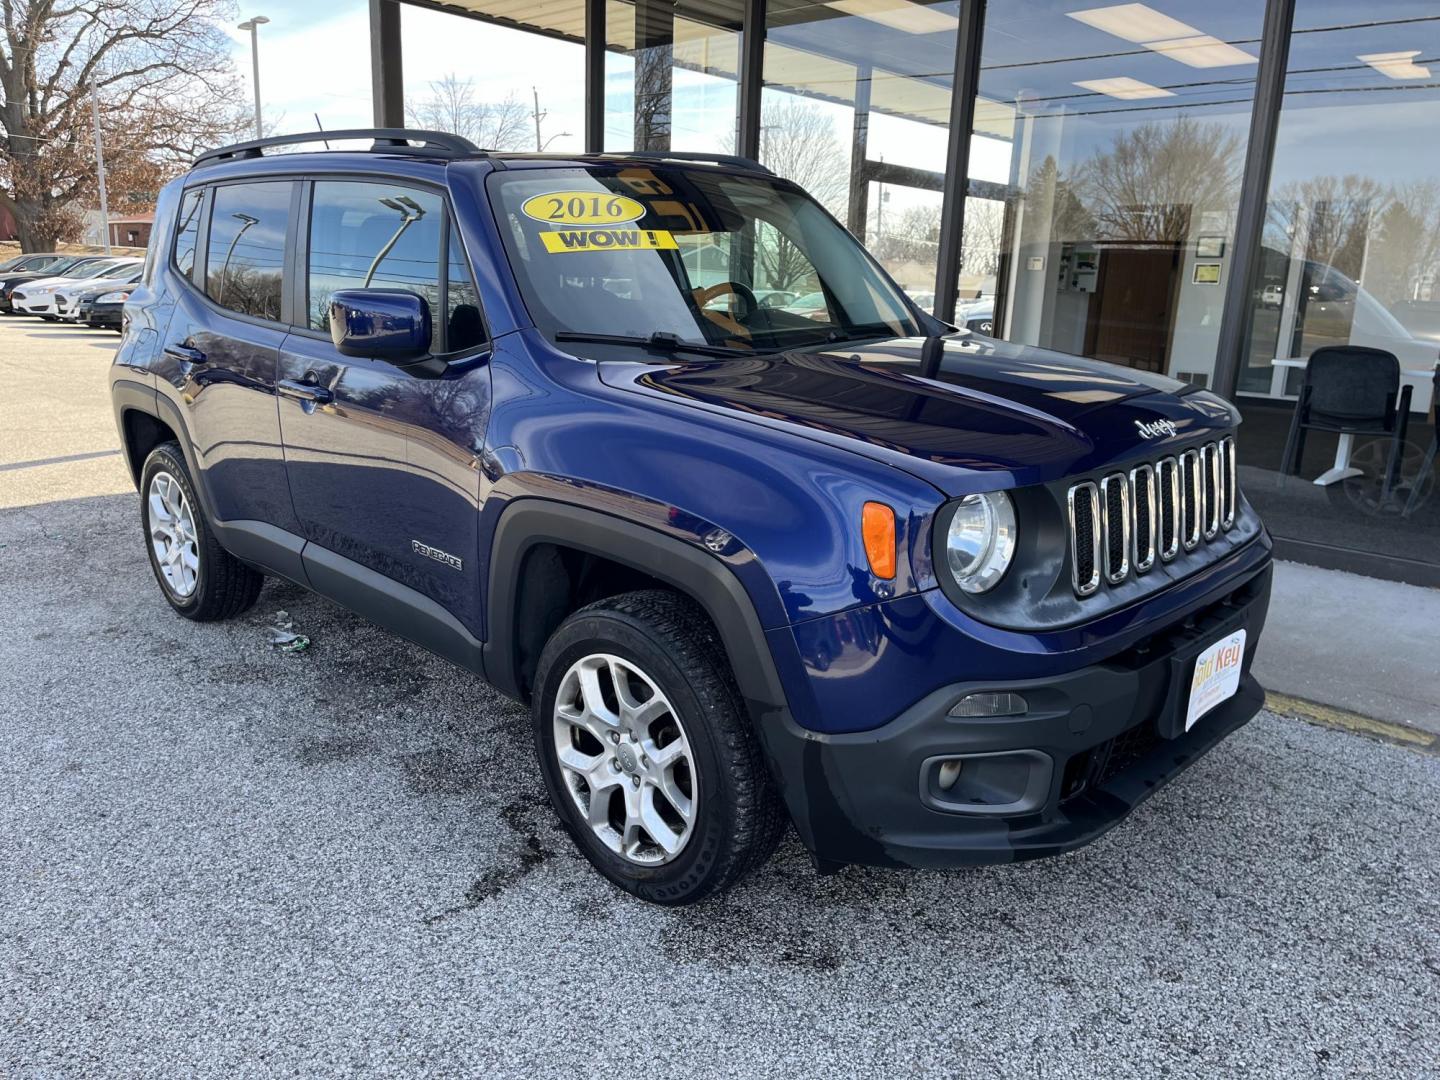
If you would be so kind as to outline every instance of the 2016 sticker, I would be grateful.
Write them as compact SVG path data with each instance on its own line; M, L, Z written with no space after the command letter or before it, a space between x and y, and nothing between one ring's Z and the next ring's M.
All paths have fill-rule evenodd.
M635 199L606 192L584 191L559 191L533 196L522 203L522 211L532 219L553 224L572 225L604 225L623 224L641 219L646 211L645 206Z
M677 249L678 245L671 232L660 230L632 229L592 229L588 230L557 230L540 233L540 238L546 250L551 253L569 253L624 250L648 250Z

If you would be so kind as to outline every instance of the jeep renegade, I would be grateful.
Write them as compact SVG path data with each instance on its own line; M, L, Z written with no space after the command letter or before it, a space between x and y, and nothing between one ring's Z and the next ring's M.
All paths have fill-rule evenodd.
M749 160L677 153L546 155L488 153L444 133L370 129L323 136L368 141L369 149L268 153L321 135L254 140L208 153L162 192L144 278L130 293L111 381L117 423L141 500L144 543L163 597L189 620L229 619L255 604L265 574L300 584L470 670L530 708L537 758L555 810L582 852L609 881L651 902L689 903L728 885L765 860L790 822L818 866L954 867L1064 853L1094 839L1255 714L1264 696L1249 668L1270 598L1271 542L1236 483L1236 409L1213 393L1162 376L999 341L941 323L918 308L841 225L800 189Z

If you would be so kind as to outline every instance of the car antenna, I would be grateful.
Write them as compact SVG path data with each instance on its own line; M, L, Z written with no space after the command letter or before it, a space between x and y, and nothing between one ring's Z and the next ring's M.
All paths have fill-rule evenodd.
M318 112L313 113L315 119L317 131L321 132L325 131L319 117ZM322 139L327 150L330 149L328 143L328 139Z

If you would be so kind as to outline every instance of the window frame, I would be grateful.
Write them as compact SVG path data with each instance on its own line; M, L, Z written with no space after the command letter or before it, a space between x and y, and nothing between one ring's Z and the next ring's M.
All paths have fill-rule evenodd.
M182 188L176 208L174 221L172 226L167 260L169 269L178 276L193 284L196 269L200 264L200 256L205 249L209 223L208 210L209 185L193 185ZM177 257L178 244L183 232L182 216L187 200L192 194L197 195L196 226L194 257L191 269L188 273L179 268Z
M442 211L440 242L438 252L438 292L441 315L436 321L443 339L448 333L449 281L449 240L452 227L459 233L459 225L446 186L412 177L380 173L328 172L323 174L311 174L300 178L302 192L297 222L303 222L303 229L297 228L291 244L295 272L292 287L286 290L292 315L290 330L294 334L324 341L330 341L328 332L311 328L308 321L309 286L309 259L315 186L324 183L369 183L378 186L396 186L417 189L439 198ZM441 350L438 345L448 346L448 341L434 342L428 355L448 363L491 352L493 340L479 293L479 281L461 235L460 258L470 278L481 320L483 339L469 348L461 350Z

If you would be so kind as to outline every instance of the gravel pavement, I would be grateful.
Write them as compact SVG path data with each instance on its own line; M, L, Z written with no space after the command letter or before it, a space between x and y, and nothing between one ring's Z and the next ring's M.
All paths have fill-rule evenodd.
M0 384L19 424L77 429L63 447L33 454L24 439L0 438L0 1077L430 1075L846 1076L891 1073L981 1077L1440 1076L1440 758L1264 713L1092 847L1062 859L944 874L852 870L818 879L793 837L763 870L724 897L678 912L642 905L606 885L571 849L545 804L524 712L467 675L292 585L268 584L256 609L229 624L191 625L169 613L141 550L137 503L114 456L4 470L4 465L115 447L103 391L105 349L0 324ZM282 608L314 643L302 654L274 651L265 629ZM75 408L30 387L39 360L80 388Z

